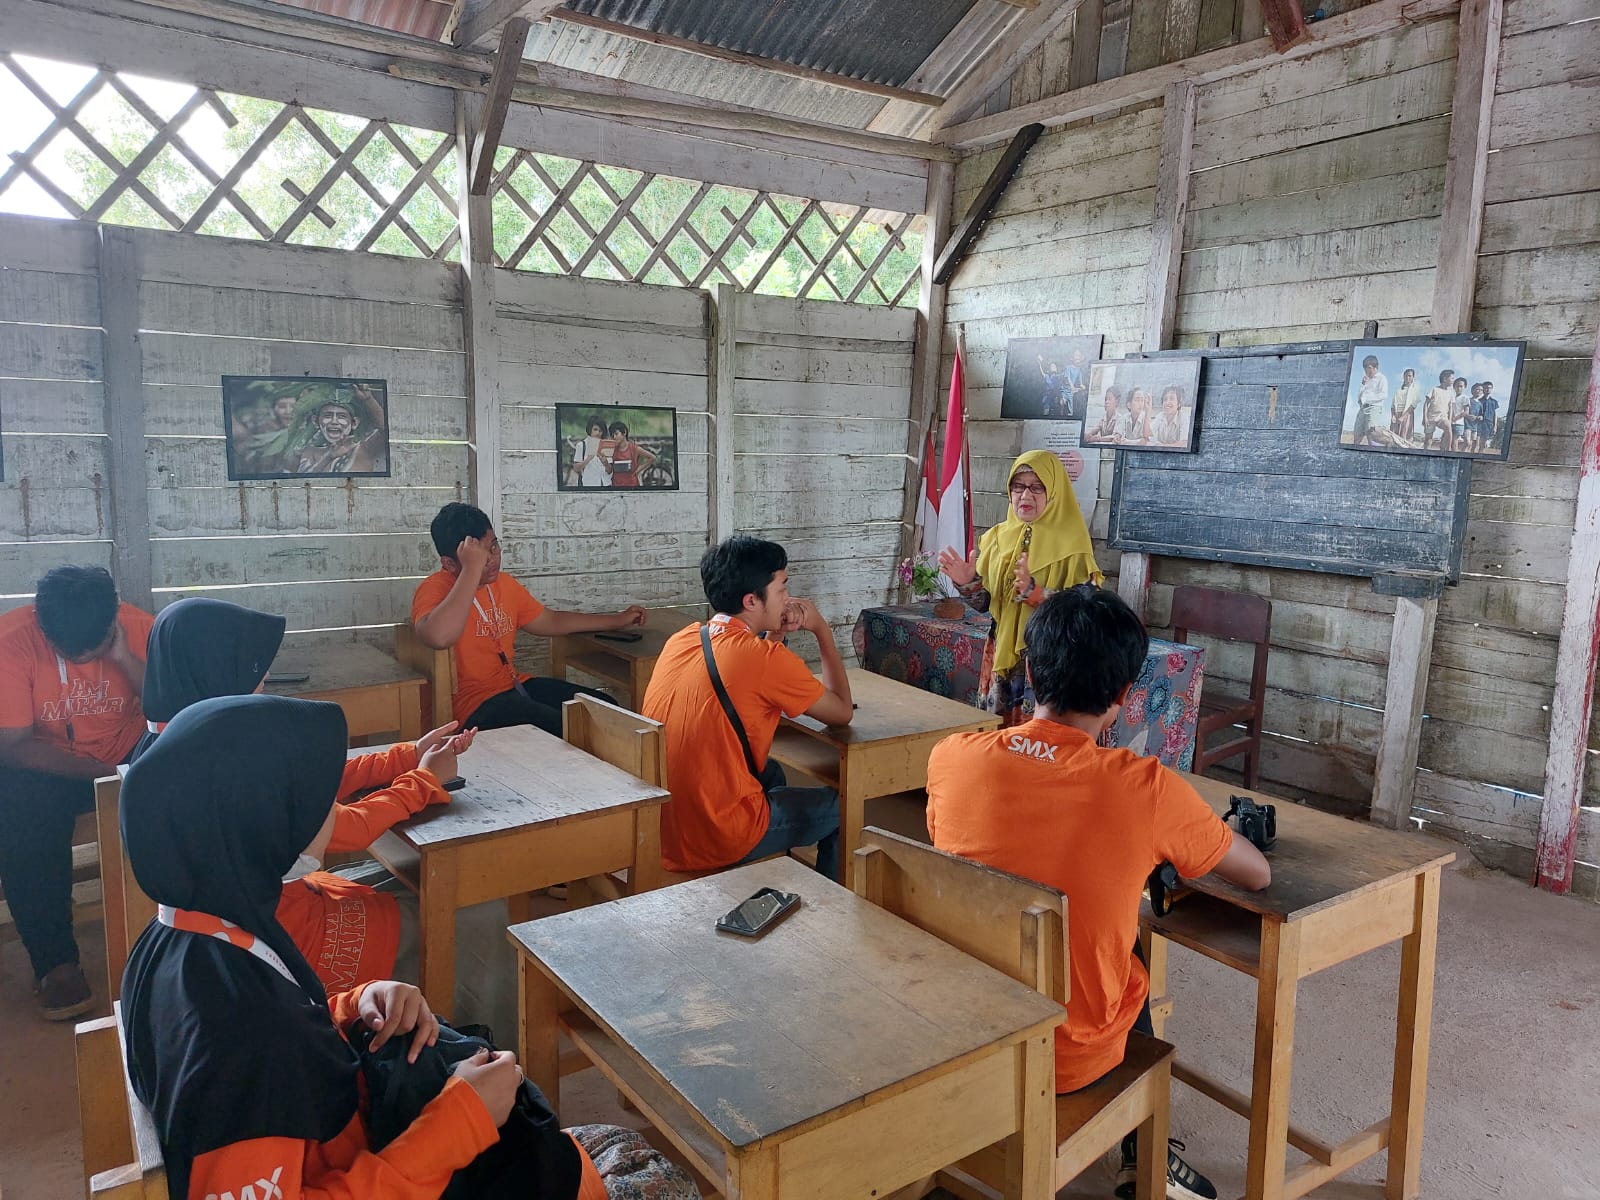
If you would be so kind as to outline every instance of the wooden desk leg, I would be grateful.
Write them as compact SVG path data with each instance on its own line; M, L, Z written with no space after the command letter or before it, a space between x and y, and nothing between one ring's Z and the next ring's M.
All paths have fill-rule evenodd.
M1139 937L1149 977L1149 999L1153 1031L1156 1037L1162 1037L1165 1023L1171 1013L1172 1001L1167 990L1167 959L1169 944L1166 939L1141 925Z
M630 710L637 713L642 712L643 699L649 682L653 663L637 658L630 661Z
M761 1148L755 1148L741 1155L729 1155L726 1165L726 1200L777 1200L779 1195L778 1178L778 1155L775 1147Z
M660 836L661 805L649 804L636 807L634 860L629 873L629 894L638 894L659 889L662 885L662 870Z
M556 679L561 680L567 679L567 662L570 650L568 640L564 635L550 639L551 667L551 676Z
M422 722L421 682L413 685L404 685L399 689L400 699L399 709L400 717L399 740L403 741L414 742L420 738L424 731Z
M1262 920L1262 928L1246 1189L1247 1200L1282 1200L1285 1177L1296 997L1299 970L1300 926L1295 923Z
M1437 868L1417 877L1414 931L1403 939L1386 1185L1387 1200L1415 1200L1420 1191L1421 1148L1431 1027L1441 870Z
M1054 1194L1055 1130L1053 1033L1031 1038L1014 1048L1020 1059L1017 1104L1018 1130L1006 1142L1004 1196L1018 1200L1048 1200Z
M448 1019L453 1011L456 955L456 863L454 857L446 851L423 854L419 900L419 971L421 990L435 1015Z
M847 748L841 752L839 770L840 836L839 844L840 882L845 888L852 888L855 870L854 851L860 846L864 821L865 798L857 793L864 788L867 771L859 769L858 754L854 749Z
M553 1107L559 1111L559 1016L562 1009L562 997L554 983L542 972L524 950L518 952L519 1029L518 1060L527 1078L537 1086Z

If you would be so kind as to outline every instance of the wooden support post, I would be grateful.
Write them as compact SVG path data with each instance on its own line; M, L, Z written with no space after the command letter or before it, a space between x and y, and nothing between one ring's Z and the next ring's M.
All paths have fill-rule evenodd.
M1583 798L1588 736L1592 717L1597 661L1600 656L1600 346L1598 342L1591 366L1574 535L1571 544L1563 621L1558 647L1543 806L1537 848L1537 884L1544 889L1563 894L1571 889L1575 862L1579 809Z
M1310 42L1311 36L1300 0L1260 0L1260 13L1265 22L1274 50L1280 53L1295 46Z
M914 468L908 469L902 513L902 558L917 552L915 522L922 485L920 469L927 432L939 407L947 288L935 282L934 269L938 249L946 240L953 217L954 165L930 162L921 272L921 292L914 341L907 453Z
M142 380L142 352L138 333L141 298L141 271L137 233L128 229L100 224L98 278L103 340L105 425L109 434L109 489L111 500L112 571L122 599L148 611L153 608L149 510L145 462L145 407Z
M957 86L947 95L944 105L934 118L936 129L964 120L981 106L987 98L1002 82L1009 80L1023 60L1044 42L1064 20L1075 12L1084 0L1051 0L1017 18L967 71Z
M735 448L732 422L735 410L737 325L740 291L733 284L719 283L716 288L712 316L713 358L711 384L712 431L708 477L711 542L715 544L733 535L735 528Z
M485 511L496 528L500 523L499 465L501 437L500 429L498 323L496 309L491 207L488 195L472 195L469 185L473 122L468 107L474 101L463 93L456 96L459 225L461 234L460 264L469 396L468 430L470 490L474 503Z
M1504 0L1462 0L1456 74L1440 228L1450 232L1440 239L1431 322L1432 333L1444 334L1470 331L1483 217L1485 181L1491 117L1500 48Z
M1402 828L1408 820L1412 804L1422 718L1438 609L1438 583L1433 584L1421 596L1398 595L1392 628L1381 736L1377 753L1374 786L1370 817L1373 822L1393 828ZM1374 590L1389 591L1380 580L1374 580Z
M511 99L522 65L524 48L530 28L527 19L515 18L505 26L488 89L471 143L470 176L470 195L487 196L494 170L494 164Z
M1104 17L1104 0L1083 0L1075 14L1069 63L1067 84L1069 91L1094 84L1098 79L1102 29Z
M1170 348L1173 342L1189 190L1189 180L1196 115L1196 89L1192 83L1180 82L1166 89L1162 147L1159 161L1152 250L1146 278L1145 315L1142 345L1146 352Z
M933 281L940 286L946 285L982 229L1026 155L1042 132L1042 126L1032 125L1019 130L994 168L959 227L954 231L940 251L933 272Z
M1146 616L1151 570L1151 559L1149 553L1137 551L1124 551L1121 556L1118 577L1118 594L1142 621Z

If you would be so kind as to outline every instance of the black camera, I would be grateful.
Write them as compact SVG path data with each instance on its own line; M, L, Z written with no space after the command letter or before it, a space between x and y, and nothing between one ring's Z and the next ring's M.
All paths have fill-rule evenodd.
M1229 811L1224 818L1225 822L1232 822L1240 834L1262 851L1268 851L1276 841L1276 818L1275 807L1270 804L1257 805L1251 798L1231 795Z

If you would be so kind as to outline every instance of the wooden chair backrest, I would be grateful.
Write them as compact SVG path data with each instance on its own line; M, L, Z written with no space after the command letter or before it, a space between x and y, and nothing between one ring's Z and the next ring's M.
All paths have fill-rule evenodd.
M133 1093L126 1065L126 1045L120 1023L121 1007L118 1002L113 1016L79 1024L75 1031L76 1064L86 1193L90 1200L169 1200L165 1169L158 1136L151 1115Z
M666 761L664 729L660 723L598 698L581 694L563 704L563 738L570 744L651 784L666 787Z
M1194 632L1236 641L1265 644L1270 641L1271 602L1259 596L1185 584L1173 590L1171 606L1171 620L1176 640L1186 642L1188 632Z
M395 656L398 661L415 669L429 680L431 693L431 728L441 727L452 719L452 699L456 681L452 651L436 649L423 643L409 624L397 626Z
M1060 891L875 827L865 828L856 855L855 889L859 895L1005 974L1064 1004L1069 996L1066 899Z
M157 905L141 889L133 873L120 839L120 796L121 778L120 774L95 781L96 820L99 849L108 969L108 994L114 1001L119 997L122 973L133 944L157 913Z

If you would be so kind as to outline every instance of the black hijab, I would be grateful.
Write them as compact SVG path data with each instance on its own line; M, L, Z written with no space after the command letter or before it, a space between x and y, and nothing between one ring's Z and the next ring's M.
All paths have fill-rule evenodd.
M157 723L169 722L187 706L212 697L250 694L262 682L281 644L286 624L286 619L210 598L187 598L166 607L157 615L150 635L141 704L147 720ZM137 745L129 761L135 761L154 741L155 734L147 732Z
M265 696L205 699L182 710L125 776L121 806L123 844L140 887L159 904L210 914L243 928L275 951L294 978L291 982L268 963L227 941L152 923L134 946L122 980L133 1089L154 1115L174 1198L186 1196L193 1158L228 1144L267 1136L327 1141L342 1131L357 1112L357 1057L332 1023L323 986L276 918L283 875L316 835L332 806L345 763L346 723L335 704Z

